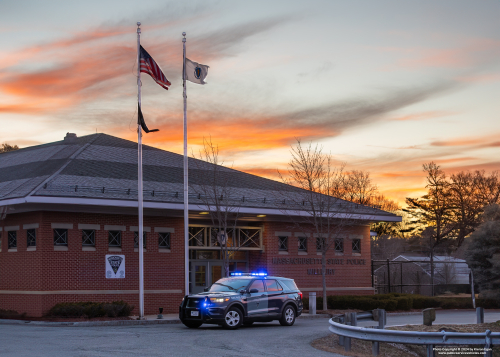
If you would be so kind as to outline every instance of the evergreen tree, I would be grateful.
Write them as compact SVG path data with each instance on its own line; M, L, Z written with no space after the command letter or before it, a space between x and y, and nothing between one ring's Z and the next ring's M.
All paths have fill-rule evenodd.
M496 204L492 204L486 208L482 217L483 222L479 226L470 236L468 244L468 250L465 254L466 260L474 275L474 279L479 285L481 295L487 298L500 299L500 205Z

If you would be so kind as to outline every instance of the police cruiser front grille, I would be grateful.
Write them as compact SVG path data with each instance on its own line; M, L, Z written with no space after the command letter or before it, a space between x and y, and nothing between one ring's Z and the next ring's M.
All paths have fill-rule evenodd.
M203 303L204 299L200 298L189 298L186 305L187 308L201 308Z

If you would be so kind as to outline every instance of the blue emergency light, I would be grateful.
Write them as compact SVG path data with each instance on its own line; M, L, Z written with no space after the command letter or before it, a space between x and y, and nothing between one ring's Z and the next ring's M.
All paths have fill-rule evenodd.
M269 275L265 272L258 272L246 273L238 272L234 272L229 275L234 276L266 276Z

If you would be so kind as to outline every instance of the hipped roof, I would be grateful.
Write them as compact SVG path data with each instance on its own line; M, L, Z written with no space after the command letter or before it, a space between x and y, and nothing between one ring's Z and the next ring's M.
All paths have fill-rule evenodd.
M0 154L0 206L23 202L29 198L44 203L43 198L57 197L64 198L84 198L98 200L129 201L137 201L137 188L138 166L137 143L102 133L25 148L10 152ZM145 145L143 145L143 174L144 202L183 204L183 156L178 154ZM265 208L276 209L277 205L272 198L277 196L276 191L297 193L301 190L289 185L221 166L221 171L225 176L240 207ZM192 188L206 182L212 164L191 158L189 160L190 204L202 204ZM372 207L341 201L345 210L353 213L373 216L375 220L400 221L398 216Z

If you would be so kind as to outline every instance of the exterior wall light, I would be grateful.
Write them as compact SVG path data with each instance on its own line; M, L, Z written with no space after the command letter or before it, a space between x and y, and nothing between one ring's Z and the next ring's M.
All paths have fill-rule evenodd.
M266 215L262 214L256 216L261 218L262 217L266 217Z
M210 213L205 211L204 212L200 212L199 214L204 215L206 215Z

